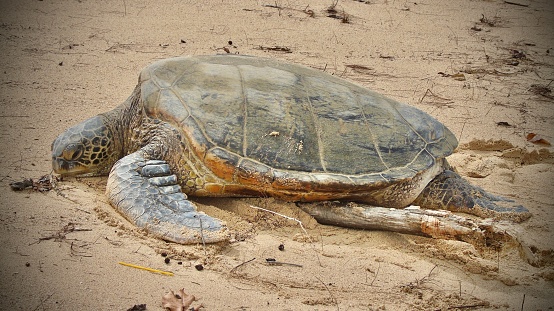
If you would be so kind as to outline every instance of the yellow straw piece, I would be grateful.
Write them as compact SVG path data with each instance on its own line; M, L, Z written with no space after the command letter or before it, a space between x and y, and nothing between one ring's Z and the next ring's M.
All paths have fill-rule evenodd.
M155 269L141 266L124 262L119 262L119 264L126 266L144 270L155 273L157 273L169 276L174 276L174 273L160 270Z

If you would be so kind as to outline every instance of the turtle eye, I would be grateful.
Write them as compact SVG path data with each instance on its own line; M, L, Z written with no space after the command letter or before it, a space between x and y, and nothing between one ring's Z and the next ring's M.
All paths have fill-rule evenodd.
M83 152L83 148L79 145L73 144L69 144L63 151L63 157L65 160L69 160L74 161L78 159L82 156Z

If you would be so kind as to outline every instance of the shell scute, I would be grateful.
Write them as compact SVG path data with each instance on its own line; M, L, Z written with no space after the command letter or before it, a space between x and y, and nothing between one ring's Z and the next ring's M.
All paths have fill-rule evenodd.
M151 115L155 115L159 101L160 92L160 88L150 79L141 83L141 95L144 107L147 114Z
M207 152L205 157L204 162L207 166L211 167L214 174L220 178L227 181L232 181L236 173L238 164L240 159L236 154L231 153L224 149L216 147L212 149Z
M434 165L436 160L449 155L457 144L456 138L447 128L424 112L323 72L301 66L282 63L271 59L227 55L184 57L160 61L148 67L142 75L142 94L146 110L179 128L197 158L216 175L228 181L234 173L236 181L249 185L271 184L276 189L280 188L309 190L315 184L322 189L341 188L345 185L379 185L410 178Z
M189 117L181 122L182 129L187 139L189 145L194 152L200 159L204 159L206 152L214 146L208 139L205 133L202 131L195 118Z
M273 181L274 177L272 168L264 164L250 160L250 159L243 158L240 162L237 168L236 181L244 185L254 185L263 189L263 185L270 185Z
M272 187L277 190L303 191L312 191L313 180L310 175L297 172L285 171L274 171L274 180L272 184Z
M159 92L158 103L148 114L154 115L162 119L170 120L174 120L175 123L181 123L191 115L188 110L177 95L170 89L164 89Z

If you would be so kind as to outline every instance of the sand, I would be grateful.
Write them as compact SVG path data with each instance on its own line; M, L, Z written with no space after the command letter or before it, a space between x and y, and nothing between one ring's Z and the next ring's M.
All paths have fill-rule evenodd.
M125 310L144 303L148 310L162 310L161 297L171 290L184 289L210 310L552 310L554 293L554 154L551 146L527 141L528 134L537 134L546 142L554 143L554 103L551 83L554 76L554 5L549 0L371 1L337 1L336 12L326 12L333 1L159 1L25 0L0 2L0 98L1 102L0 195L0 310ZM527 207L533 216L522 224L510 224L519 241L478 248L463 242L432 239L394 233L356 230L320 225L289 203L268 199L242 199L196 200L202 210L227 220L236 234L233 244L183 246L156 240L137 229L114 211L104 196L105 178L72 178L58 182L54 190L42 192L36 190L12 191L8 184L28 178L36 179L51 172L50 145L56 136L70 126L116 106L130 95L141 69L153 61L171 56L225 53L229 52L269 57L317 68L357 83L424 110L446 124L457 136L461 144L449 161L465 178L493 193L511 198ZM120 261L172 272L172 277L120 265ZM295 222L254 208L250 205L270 209L302 221L306 232ZM266 257L297 265L268 266Z

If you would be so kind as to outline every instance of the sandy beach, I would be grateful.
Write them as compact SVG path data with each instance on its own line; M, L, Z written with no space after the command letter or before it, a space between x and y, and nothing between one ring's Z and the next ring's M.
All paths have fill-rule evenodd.
M554 306L554 170L554 85L554 3L548 0L372 1L291 1L65 0L0 1L0 104L0 310L162 310L162 295L183 288L198 299L191 306L203 305L203 310L552 310ZM51 144L58 134L76 123L116 107L131 94L141 69L156 60L176 56L226 53L268 57L325 71L421 109L445 124L457 137L460 145L448 160L463 177L489 191L512 199L529 209L533 217L508 229L518 238L481 247L459 241L434 239L396 233L348 229L321 225L293 204L269 198L193 199L202 211L226 221L233 234L232 242L219 245L182 245L161 241L134 227L113 209L105 196L106 177L58 179L52 189L40 189L39 177L51 174ZM36 187L14 192L9 184L31 178ZM121 262L172 272L172 276L124 266ZM268 265L267 257L293 265ZM267 209L297 219L300 223L257 208Z

